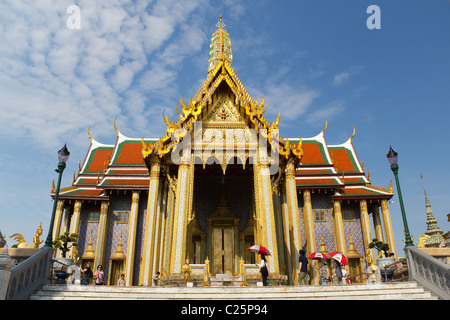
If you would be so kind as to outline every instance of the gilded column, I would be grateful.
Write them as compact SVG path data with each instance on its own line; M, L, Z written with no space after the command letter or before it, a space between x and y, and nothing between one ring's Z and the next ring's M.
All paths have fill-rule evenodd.
M156 221L159 190L160 162L157 156L152 154L150 161L150 177L148 198L146 222L145 224L146 228L144 236L144 246L142 262L143 266L142 283L145 286L150 286L152 283L152 277L154 273L153 256L155 244Z
M385 236L385 240L388 244L390 248L390 252L394 252L396 260L397 258L397 254L394 236L388 205L387 200L383 199L385 200L381 200L382 217L384 226Z
M288 281L290 284L294 284L295 274L295 267L293 264L296 259L292 259L291 242L291 230L292 222L290 221L288 205L287 201L286 188L286 183L284 179L280 185L280 196L282 220L283 232L283 241L284 245L282 246L284 250L284 257L286 265L286 273L288 277Z
M375 205L373 207L373 222L375 234L375 237L380 241L384 242L384 240L382 228L379 211L379 206Z
M70 224L72 212L73 210L73 206L68 206L70 207L66 207L63 221L62 225L61 234L66 233L64 232L69 232L70 228Z
M272 257L268 260L270 273L279 273L278 252L277 244L275 223L273 203L269 164L267 158L264 158L260 160L260 177L261 187L260 191L261 199L261 222L264 227L263 232L265 240L264 244L272 255Z
M64 210L64 200L58 200L55 216L55 221L53 226L52 235L52 239L55 240L61 234L61 230L62 214ZM60 251L58 248L58 256L60 256Z
M345 256L347 251L346 248L345 241L345 237L343 225L343 221L340 200L333 200L333 216L335 240L336 246L336 250L343 253L344 253Z
M80 217L81 211L82 201L80 200L76 200L74 206L74 210L70 223L69 233L72 233L79 234ZM68 256L70 258L72 254L72 249L71 249Z
M286 169L286 196L288 216L289 226L289 242L287 242L289 245L292 258L290 267L291 271L290 275L292 283L295 285L298 285L298 272L297 264L299 257L299 251L301 248L301 238L299 217L298 208L297 190L296 186L295 177L295 168L294 163L292 157L288 162Z
M159 252L158 271L162 272L161 271L164 265L164 256L165 248L166 238L167 210L168 190L169 188L167 180L164 180L163 187L162 204L161 213L161 224L160 228L161 232L159 243L160 249L159 247Z
M64 200L58 200L57 207L55 215L55 220L52 232L52 236L53 240L57 238L61 233L60 234L61 228L62 216L64 209Z
M71 219L70 224L69 232L78 234L79 230L80 218L82 202L81 200L76 200L74 206L74 211Z
M165 241L164 248L163 252L164 256L162 269L169 270L172 239L173 227L174 213L174 209L176 185L173 181L170 181L168 188L167 210L166 223L165 230L166 228L165 237Z
M178 170L178 174L176 192L175 214L174 219L174 224L172 242L172 247L170 269L169 268L171 274L176 273L181 273L181 269L185 262L186 256L186 247L187 215L188 203L189 179L189 160L184 159L180 164Z
M306 188L303 192L303 198L304 204L303 208L304 222L305 232L307 247L307 251L306 256L316 251L315 250L315 240L314 231L313 216L311 200L311 191ZM311 280L311 284L318 284L318 278L316 274L315 260L312 259L310 269Z
M365 251L368 249L368 244L372 241L372 237L371 232L367 206L367 201L361 198L360 202L360 206L361 222L363 234L364 245ZM373 253L373 248L371 251L372 256L374 256Z
M129 219L128 232L127 248L126 255L126 265L125 276L126 286L132 286L133 282L133 275L135 255L136 238L138 217L139 201L140 191L132 191L132 199L131 210Z
M108 230L108 215L109 201L101 201L101 207L98 227L97 242L95 252L95 260L94 264L96 269L98 265L102 265L105 271L105 263L104 259L105 259L106 246Z
M164 182L162 178L159 181L157 212L155 224L154 247L153 256L153 260L152 264L154 269L153 274L160 270L160 252L162 239L161 235L162 229L162 223L163 215L162 208L163 204L164 188ZM152 284L153 286L153 281Z
M286 267L287 263L285 261L285 257L283 247L284 236L282 219L281 200L280 186L278 182L274 182L276 183L272 183L272 192L274 207L274 213L276 228L276 232L277 246L279 254L278 257L278 261L280 268L280 274L286 274L287 272ZM280 175L281 177L281 170Z
M260 174L260 170L259 165L257 160L254 160L253 168L254 182L254 212L255 228L254 237L255 243L265 243L265 238L262 231L261 214L261 189Z

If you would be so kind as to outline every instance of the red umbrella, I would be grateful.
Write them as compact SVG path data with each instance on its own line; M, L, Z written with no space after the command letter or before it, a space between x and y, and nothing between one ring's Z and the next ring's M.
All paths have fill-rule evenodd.
M330 256L326 254L318 252L315 252L309 255L311 256L307 257L310 258L314 260L329 259L330 259Z
M271 255L267 248L264 247L259 245L254 245L246 249L248 250L248 251L259 254L263 254L269 256Z
M331 257L341 263L341 264L348 265L348 263L347 259L344 254L340 252L334 251L335 252L331 252L330 255Z

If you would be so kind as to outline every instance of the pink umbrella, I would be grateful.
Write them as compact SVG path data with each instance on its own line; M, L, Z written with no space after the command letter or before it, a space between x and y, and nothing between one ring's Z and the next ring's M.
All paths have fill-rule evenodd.
M335 252L331 252L330 255L331 257L341 263L341 264L348 265L348 263L347 259L344 254L341 253L341 252L333 251Z
M318 252L315 252L309 255L311 256L307 257L310 258L314 260L329 259L330 259L330 256L326 254Z
M271 255L267 248L264 247L259 245L254 245L246 249L248 250L248 251L259 254L263 254L269 256Z

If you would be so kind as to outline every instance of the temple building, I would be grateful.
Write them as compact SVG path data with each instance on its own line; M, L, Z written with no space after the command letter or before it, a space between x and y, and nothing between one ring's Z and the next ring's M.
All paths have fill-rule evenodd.
M114 125L117 137L114 145L101 144L89 135L90 145L71 186L61 189L58 199L53 238L66 231L79 234L78 255L84 264L103 265L110 284L114 285L119 273L124 273L127 285L152 285L152 275L159 271L166 275L180 274L187 258L191 264L200 264L209 259L211 274L238 274L241 258L249 265L259 261L259 257L245 249L254 244L264 245L271 253L268 259L271 276L286 275L288 284L297 284L299 250L303 248L308 255L317 251L339 251L347 255L351 275L363 272L367 269L366 254L376 256L368 246L374 237L387 243L396 256L396 249L387 201L393 196L392 185L388 188L373 186L358 158L352 142L354 134L341 145L328 145L325 138L326 127L312 138L284 138L278 133L279 117L270 121L265 118L266 105L263 97L260 101L251 97L234 71L230 37L220 19L211 40L208 73L199 91L186 102L180 99L180 110L176 107L178 119L172 120L162 114L168 129L157 138L128 138ZM311 261L311 284L318 284L318 263Z

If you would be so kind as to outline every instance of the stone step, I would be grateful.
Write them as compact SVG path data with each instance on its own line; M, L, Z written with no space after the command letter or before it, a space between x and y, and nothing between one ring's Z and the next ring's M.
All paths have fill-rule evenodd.
M179 287L133 287L99 286L61 285L46 285L30 297L31 300L94 300L98 299L107 300L111 299L130 300L174 299L189 300L201 299L218 300L262 299L267 300L273 299L280 300L306 299L361 300L411 300L415 299L438 300L414 282L402 282L404 283L371 285L319 286L284 286L262 287L197 287L193 288Z

